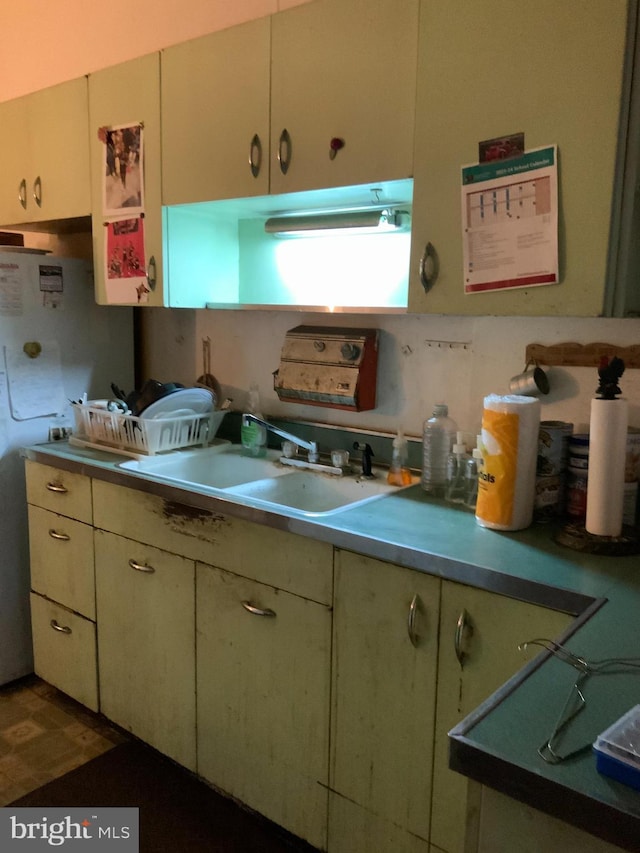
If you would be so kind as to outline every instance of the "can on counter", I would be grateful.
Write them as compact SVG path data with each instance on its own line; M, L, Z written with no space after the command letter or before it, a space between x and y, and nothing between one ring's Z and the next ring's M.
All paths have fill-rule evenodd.
M548 522L563 514L565 502L565 480L569 451L569 442L573 429L573 424L560 421L540 421L536 474L536 492L534 504L534 519L540 523Z
M585 522L586 516L589 446L589 434L577 434L570 437L569 442L569 454L567 474L567 489L566 512L572 522Z

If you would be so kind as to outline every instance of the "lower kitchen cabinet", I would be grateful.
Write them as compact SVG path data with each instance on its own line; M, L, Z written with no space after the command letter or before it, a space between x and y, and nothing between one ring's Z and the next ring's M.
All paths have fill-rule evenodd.
M437 668L440 582L438 578L344 551L335 552L335 594L332 705L332 733L329 822L329 850L333 853L428 853Z
M141 543L100 530L95 530L95 554L99 676L102 713L152 746L191 770L196 770L194 613L195 565L192 561Z
M93 711L98 711L98 685L96 659L96 626L94 622L32 591L30 596L35 673L39 676Z
M318 848L326 849L331 627L331 607L202 563L196 569L198 773L211 783Z
M527 653L518 649L519 644L538 637L556 638L573 622L573 616L516 600L484 590L449 581L443 581L440 618L440 637L438 659L438 681L434 757L434 785L432 803L431 842L436 848L452 853L464 853L467 834L471 839L477 830L479 786L448 768L448 732L519 670L540 650L533 646Z

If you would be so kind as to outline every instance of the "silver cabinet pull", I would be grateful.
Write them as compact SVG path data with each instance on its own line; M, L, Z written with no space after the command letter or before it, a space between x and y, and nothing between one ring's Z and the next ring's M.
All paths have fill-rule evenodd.
M129 566L133 569L145 573L155 573L155 568L146 564L140 564L131 558L128 562Z
M58 624L57 620L51 619L50 625L53 629L61 633L68 634L72 634L72 629L68 626L62 626Z
M155 256L153 254L149 260L146 276L148 285L151 291L154 291L156 286L157 280L157 273Z
M457 621L454 641L454 645L456 657L462 670L468 655L464 648L467 639L473 635L473 628L467 611L464 608L460 613Z
M52 492L64 494L68 493L68 489L63 485L59 483L55 482L50 482L46 484L46 488Z
M416 618L419 607L419 599L417 594L415 594L412 599L409 609L407 626L408 630L408 635L411 643L414 647L418 647L419 639L415 629Z
M39 208L42 206L42 186L41 177L37 176L33 184L33 198Z
M439 268L438 257L434 247L429 241L425 247L424 252L420 261L419 273L421 282L426 293L432 288L438 276Z
M248 601L242 601L242 606L250 613L254 615L266 617L275 617L276 613L271 609L262 609L258 608L253 605Z
M27 196L26 179L23 178L20 182L19 186L18 201L25 210L27 206Z
M54 539L64 541L70 541L70 536L64 533L60 533L53 529L49 529L49 536Z
M282 132L280 136L277 156L282 174L287 174L291 162L292 152L292 144L290 135L286 127Z
M249 163L252 174L254 178L257 178L260 172L262 159L262 147L259 135L256 133L251 140L249 154Z

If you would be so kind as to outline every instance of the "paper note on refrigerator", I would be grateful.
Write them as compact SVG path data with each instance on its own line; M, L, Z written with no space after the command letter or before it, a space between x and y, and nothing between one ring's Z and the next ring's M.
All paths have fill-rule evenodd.
M60 353L57 342L42 342L39 354L35 357L30 357L21 346L5 346L5 360L11 415L16 420L23 420L56 414L63 411L67 402L64 395Z

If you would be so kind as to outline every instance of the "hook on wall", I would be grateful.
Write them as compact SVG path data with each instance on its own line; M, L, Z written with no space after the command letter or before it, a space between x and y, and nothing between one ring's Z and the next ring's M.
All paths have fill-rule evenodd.
M35 358L39 356L42 351L42 347L40 343L36 341L31 342L26 342L23 346L23 352L30 358Z

